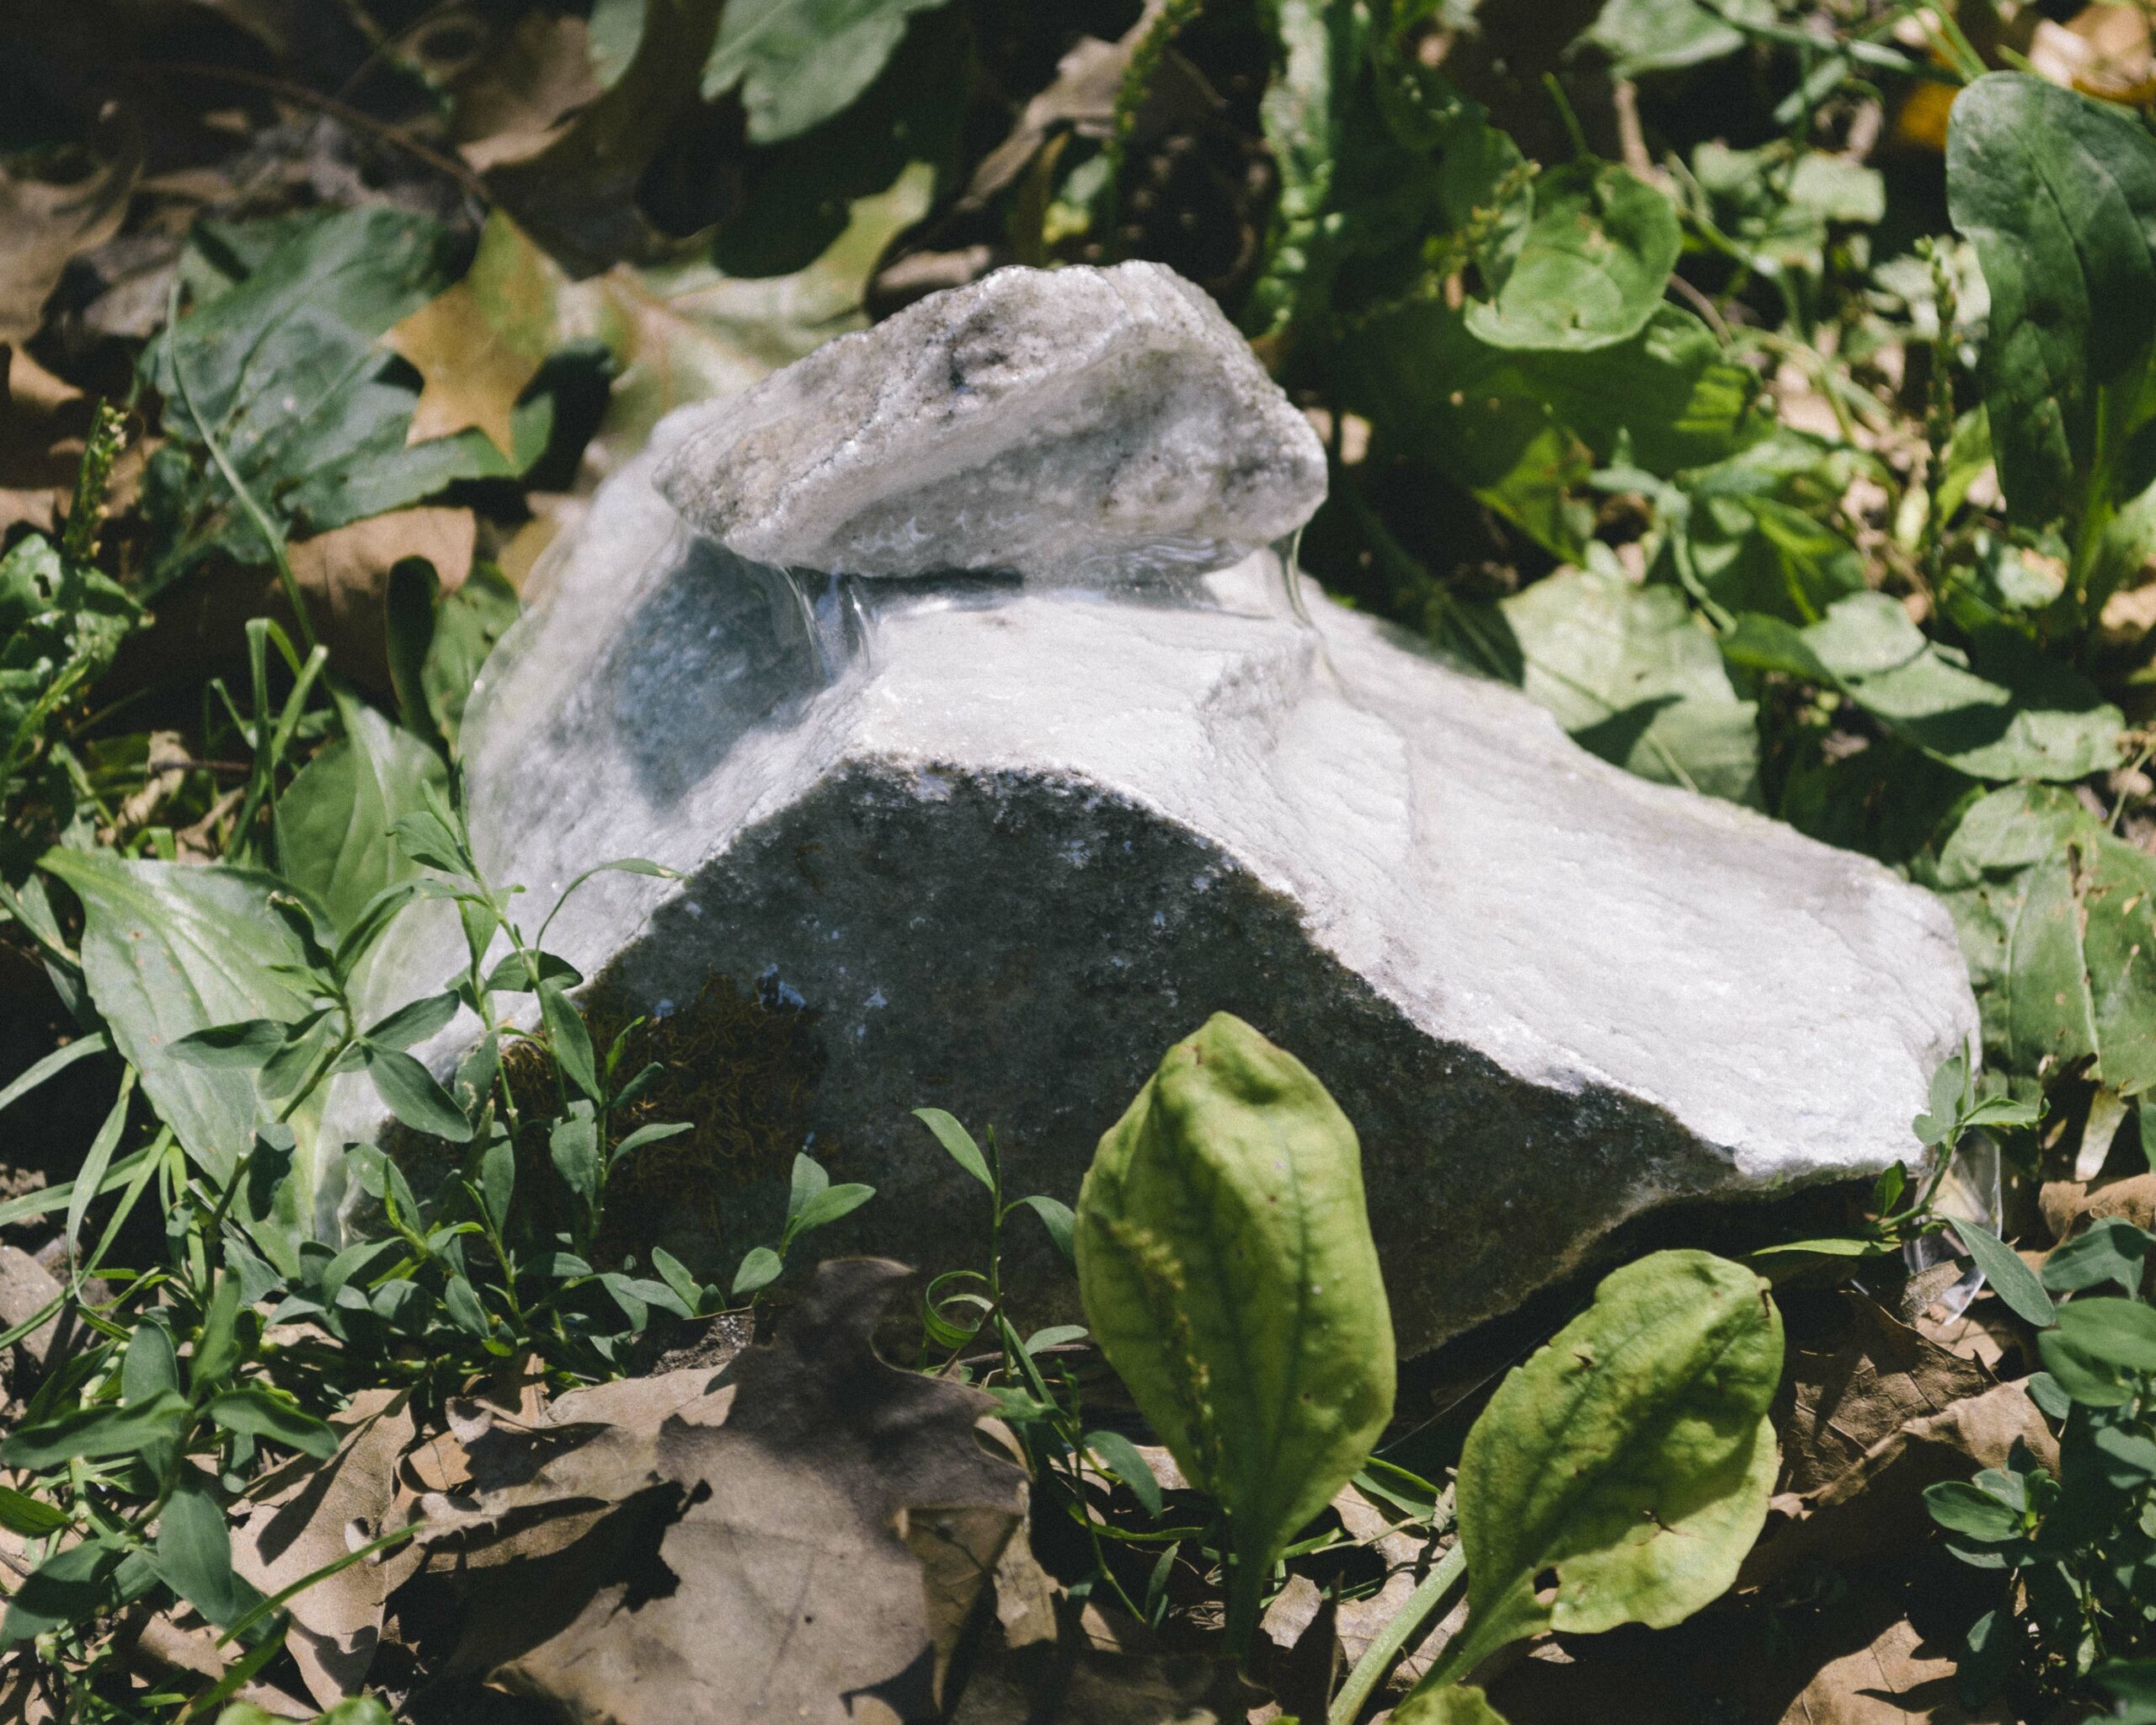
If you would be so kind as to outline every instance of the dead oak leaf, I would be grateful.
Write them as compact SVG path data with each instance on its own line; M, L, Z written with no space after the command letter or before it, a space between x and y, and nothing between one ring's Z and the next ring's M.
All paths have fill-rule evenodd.
M816 1725L938 1717L940 1677L959 1632L1025 1509L1023 1471L985 1450L974 1429L990 1404L978 1391L890 1368L876 1355L871 1338L882 1308L909 1271L881 1259L826 1263L771 1346L746 1349L727 1371L734 1397L723 1424L691 1423L694 1402L660 1423L648 1452L656 1480L557 1557L559 1574L581 1576L590 1595L571 1620L531 1635L531 1579L476 1600L466 1643L496 1647L520 1626L528 1628L525 1647L494 1664L496 1685L550 1701L579 1725L719 1725L780 1718ZM638 1464L625 1455L616 1486L633 1483ZM630 1451L637 1449L625 1426L608 1428Z
M509 461L515 462L512 410L543 364L552 343L559 272L506 216L498 211L488 218L472 265L463 279L401 320L382 336L383 343L419 371L424 383L407 434L407 447L477 427Z
M335 1423L350 1434L328 1461L294 1464L273 1494L255 1506L232 1540L234 1571L266 1594L278 1592L376 1539L383 1532L396 1495L398 1463L416 1436L408 1391L363 1391ZM325 1708L360 1689L380 1638L384 1600L414 1561L399 1555L383 1561L360 1560L302 1590L287 1605L292 1620L286 1641L312 1696Z

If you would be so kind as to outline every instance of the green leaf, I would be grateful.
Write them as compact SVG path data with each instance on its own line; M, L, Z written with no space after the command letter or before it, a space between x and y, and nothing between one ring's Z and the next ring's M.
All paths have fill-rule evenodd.
M400 849L415 863L447 873L470 877L472 863L457 837L438 815L424 809L396 817L390 829Z
M162 426L169 441L152 457L142 489L155 535L147 590L154 592L213 553L258 566L267 559L259 535L205 452L200 430L184 403L190 398L258 502L287 533L312 533L414 504L461 478L512 476L539 454L552 425L551 399L529 403L517 427L518 462L507 460L478 431L406 445L419 389L412 373L377 338L449 285L456 240L445 227L424 216L379 205L314 215L279 226L259 224L273 243L245 260L243 280L196 305L145 351L141 371L166 404ZM184 374L185 398L173 376L175 360ZM245 238L243 225L222 230L225 238ZM205 238L200 229L189 256L198 259Z
M1390 1312L1368 1222L1356 1132L1314 1075L1239 1018L1216 1013L1197 1033L1171 1048L1121 1120L1103 1136L1084 1183L1075 1218L1076 1268L1087 1322L1101 1348L1187 1477L1224 1505L1230 1529L1230 1642L1246 1647L1273 1562L1295 1533L1362 1465L1391 1413L1395 1372Z
M583 1096L596 1103L602 1098L592 1045L583 1017L559 985L542 976L537 991L550 1048L561 1069Z
M482 1183L487 1213L499 1232L506 1230L515 1183L516 1159L515 1142L505 1135L488 1145L482 1157Z
M2060 1307L2057 1315L2057 1345L2076 1359L2126 1375L2156 1375L2156 1308L2135 1300L2106 1297L2083 1297ZM2044 1348L2047 1367L2057 1373L2049 1345Z
M206 1066L233 1066L253 1070L264 1066L285 1044L290 1027L286 1023L259 1017L213 1027L179 1038L170 1045L173 1056L189 1064Z
M68 1525L69 1517L57 1508L9 1487L0 1487L0 1527L28 1538L41 1538Z
M1112 1431L1092 1431L1085 1434L1084 1444L1103 1467L1129 1488L1148 1514L1157 1519L1162 1513L1162 1497L1159 1480L1136 1447L1127 1437Z
M451 1316L459 1327L483 1341L491 1336L491 1326L474 1288L466 1277L456 1275L449 1279L445 1290L444 1301Z
M513 952L504 958L486 977L484 985L487 991L499 992L532 992L534 985L528 980L525 954ZM533 953L533 966L541 978L564 988L574 987L584 980L581 974L565 960L548 953Z
M367 1042L392 1049L405 1049L435 1034L454 1017L462 1002L453 991L414 1001L378 1020L364 1032Z
M1980 1223L1951 1217L1952 1230L1994 1291L2015 1315L2038 1328L2046 1328L2057 1320L2053 1304L2040 1278L2012 1247Z
M575 1117L557 1122L549 1133L550 1161L566 1184L588 1208L595 1204L600 1175L596 1122L588 1117Z
M1507 1725L1503 1718L1488 1701L1483 1689L1464 1684L1416 1691L1390 1715L1393 1725Z
M814 1194L787 1224L786 1243L800 1235L838 1220L874 1198L876 1188L856 1183L835 1184Z
M2055 1293L2079 1292L2111 1282L2129 1295L2139 1293L2156 1236L2117 1215L2097 1220L2084 1233L2052 1250L2042 1267L2040 1276L2044 1286Z
M1631 80L1644 72L1676 69L1724 57L1744 46L1744 36L1721 16L1695 0L1609 0L1582 40L1598 47L1611 58L1612 77Z
M1502 604L1524 660L1524 688L1584 747L1641 776L1750 804L1758 801L1756 705L1737 698L1714 638L1674 587L1635 585L1618 572L1577 569L1561 572L1533 584Z
M1951 1533L1988 1544L2003 1543L2020 1537L2024 1530L2023 1511L1967 1482L1946 1482L1928 1487L1924 1494L1928 1512L1935 1523Z
M731 1293L736 1296L755 1293L776 1279L783 1271L783 1263L777 1252L767 1247L760 1246L750 1250L741 1261L731 1286Z
M162 1394L178 1395L183 1387L177 1348L168 1323L147 1316L132 1330L122 1358L121 1385L124 1404L132 1407L149 1402Z
M695 1130L694 1122L653 1123L637 1129L622 1139L611 1153L609 1163L610 1167L637 1151L653 1144L667 1140Z
M1657 308L1683 241L1679 222L1668 198L1620 166L1584 158L1543 173L1533 184L1533 216L1497 270L1494 299L1469 307L1466 325L1474 336L1494 349L1579 353L1613 345L1638 334Z
M211 1419L227 1430L269 1439L322 1461L334 1454L339 1443L336 1432L325 1423L303 1412L260 1387L250 1386L215 1397L204 1410Z
M946 4L946 0L728 0L702 79L702 95L709 102L739 84L752 142L770 145L797 136L841 112L873 82L905 35L909 14Z
M423 809L419 787L424 782L446 789L447 778L440 760L424 742L361 702L340 693L337 703L344 731L303 767L276 803L278 862L286 879L313 896L340 932L351 927L378 894L417 872L392 838L392 826L401 816Z
M1467 1437L1455 1486L1460 1538L1469 1568L1470 1620L1425 1685L1463 1674L1500 1646L1545 1629L1594 1634L1630 1621L1664 1628L1686 1618L1726 1590L1763 1524L1779 1461L1768 1410L1781 1375L1782 1324L1763 1280L1740 1267L1700 1251L1652 1253L1604 1279L1590 1308L1508 1375Z
M793 1162L787 1212L787 1221L790 1225L809 1202L830 1186L829 1175L821 1165L805 1154L797 1153Z
M2156 950L2156 859L2116 838L2065 788L2020 785L1993 793L1971 807L1942 849L1931 881L1952 912L1982 1012L1987 1054L1999 1068L2029 1078L2093 1056L2092 1077L2130 1098L2156 1087L2156 975L2138 954Z
M164 1392L132 1407L105 1403L80 1409L20 1430L0 1444L0 1461L10 1466L35 1470L53 1466L77 1458L92 1459L131 1453L152 1442L176 1437L185 1418L187 1406L180 1397Z
M229 1626L260 1600L258 1591L233 1573L226 1514L203 1474L192 1466L182 1466L178 1482L159 1515L154 1562L159 1578L214 1625Z
M360 1044L362 1064L381 1099L401 1122L414 1130L456 1143L467 1143L472 1135L472 1125L424 1065L414 1057L401 1050L366 1041Z
M2025 74L2000 72L1980 78L1959 94L1953 107L1946 150L1948 206L1954 226L1973 243L1992 300L1979 368L2001 484L2015 518L2036 526L2063 515L2082 519L2143 488L2116 471L2149 407L2144 398L2156 291L2149 238L2156 230L2156 145L2130 113Z
M1075 1263L1074 1236L1075 1219L1070 1207L1049 1197L1036 1194L1018 1200L1017 1207L1031 1209L1041 1220L1059 1253L1068 1264Z
M292 948L276 918L266 914L273 878L220 865L198 866L120 859L110 852L48 852L40 866L73 889L86 915L82 953L85 980L120 1053L140 1072L143 1091L196 1163L216 1181L229 1178L238 1149L252 1141L254 1127L272 1117L251 1074L237 1067L205 1067L174 1057L171 1044L195 1032L254 1018L287 1022L302 1017L309 1002L275 966L291 961Z
M198 1400L225 1382L239 1364L243 1352L240 1332L243 1306L242 1285L237 1274L228 1271L218 1275L198 1331L189 1365L189 1391Z
M47 1558L24 1579L9 1598L5 1619L0 1621L0 1647L29 1639L49 1631L85 1621L107 1603L114 1575L127 1551L109 1536L88 1541Z
M2019 653L2011 681L1993 681L1970 670L1957 654L1928 640L1897 601L1867 592L1837 601L1823 620L1801 631L1801 648L1817 670L1812 679L1840 689L1869 713L1927 754L1975 777L1995 781L2021 779L2074 780L2117 763L2124 716L2084 679L2063 665Z
M987 1162L974 1138L954 1116L940 1108L925 1108L914 1110L915 1116L928 1127L955 1162L993 1194L996 1183Z
M462 585L440 598L435 609L432 630L420 669L420 689L428 714L455 750L467 708L489 653L520 613L517 591L494 563L476 562Z

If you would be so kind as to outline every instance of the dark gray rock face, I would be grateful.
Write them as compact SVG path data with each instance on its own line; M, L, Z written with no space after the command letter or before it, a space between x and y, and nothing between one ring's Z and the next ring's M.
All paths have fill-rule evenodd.
M1784 1192L1919 1155L1911 1129L1935 1065L1972 1035L1976 1014L1952 929L1939 903L1865 858L1826 848L1749 811L1635 778L1582 752L1518 692L1459 674L1313 593L1269 550L1210 572L1193 563L1097 562L1071 508L1059 578L974 574L859 580L782 572L697 536L654 483L724 432L728 403L677 415L646 456L611 480L543 573L544 594L488 668L466 734L474 837L497 884L521 883L542 911L579 873L610 857L647 855L683 872L680 884L608 874L573 899L549 941L591 979L592 999L680 1028L718 1004L809 1052L732 1164L719 1223L729 1253L772 1235L792 1151L805 1137L838 1178L869 1181L882 1195L819 1249L859 1244L937 1269L980 1262L986 1199L910 1115L931 1103L1000 1135L1012 1190L1074 1199L1093 1147L1170 1044L1225 1008L1306 1060L1362 1134L1371 1212L1403 1349L1417 1352L1493 1315L1588 1259L1616 1226L1666 1204ZM439 987L443 933L414 919L392 937L368 987L384 1003ZM1034 1229L1014 1220L1011 1283L1028 1316L1068 1311L1075 1294ZM380 1124L367 1091L346 1082L329 1122L356 1136ZM446 1066L472 1029L464 1024L421 1052ZM961 534L921 565L943 569L972 556Z

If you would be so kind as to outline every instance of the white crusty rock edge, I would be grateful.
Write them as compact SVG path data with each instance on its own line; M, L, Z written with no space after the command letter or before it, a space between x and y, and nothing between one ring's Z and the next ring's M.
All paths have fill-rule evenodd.
M1037 577L1111 579L1164 563L1215 569L1299 527L1325 494L1325 457L1314 431L1260 368L1246 344L1203 291L1160 264L1134 261L1107 269L1003 270L969 287L931 296L868 331L841 336L705 417L660 468L659 487L689 521L739 554L769 563L878 576L910 576L954 569L1018 570Z

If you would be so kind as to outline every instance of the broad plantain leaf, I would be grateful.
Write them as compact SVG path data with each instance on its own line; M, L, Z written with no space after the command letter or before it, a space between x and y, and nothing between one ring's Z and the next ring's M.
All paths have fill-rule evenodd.
M1500 254L1502 262L1492 300L1470 307L1466 319L1470 332L1492 348L1575 353L1607 347L1637 335L1657 310L1682 244L1678 220L1668 198L1620 166L1583 158L1545 172L1534 182L1533 216L1513 247Z
M1470 1620L1424 1684L1427 1688L1465 1674L1498 1647L1545 1629L1593 1634L1631 1621L1663 1628L1686 1618L1726 1590L1764 1523L1779 1461L1768 1410L1780 1378L1782 1322L1761 1278L1713 1254L1689 1250L1657 1252L1616 1271L1598 1286L1593 1305L1507 1377L1466 1439L1456 1483L1460 1535L1468 1562Z
M1219 1500L1229 1517L1233 1555L1229 1621L1231 1642L1246 1645L1273 1562L1297 1531L1361 1466L1391 1413L1396 1381L1390 1312L1368 1222L1356 1132L1312 1073L1238 1018L1219 1013L1169 1052L1121 1120L1103 1136L1081 1193L1075 1233L1078 1277L1088 1323L1107 1356L1190 1479Z
M276 828L280 867L287 879L313 895L339 932L349 928L377 892L419 872L390 836L396 820L424 807L419 793L424 781L446 790L446 776L439 758L424 742L360 701L340 693L337 703L344 733L303 767L276 804Z
M1995 792L1971 808L1943 848L1930 881L1953 915L1982 1012L1987 1052L1999 1069L2031 1078L2093 1055L2092 1076L2123 1097L2134 1097L2156 1087L2156 983L2139 955L2156 950L2156 860L2115 836L2064 788L2027 784Z
M291 1022L307 1011L307 1001L274 966L291 961L295 948L267 901L280 884L268 876L221 865L197 867L58 849L47 853L41 866L74 890L86 916L82 953L87 983L120 1052L141 1073L143 1089L190 1156L216 1180L224 1179L259 1124L270 1119L253 1072L231 1065L206 1065L176 1057L171 1044L195 1032L255 1018Z
M2150 457L2131 441L2150 412L2146 384L2156 323L2156 267L2149 244L2156 228L2156 144L2130 113L2022 73L1997 73L1976 80L1954 102L1946 148L1948 205L1954 226L1974 243L1992 302L1979 369L2001 485L2015 518L2037 526L2067 515L2079 521L2100 519L2148 483Z
M1576 742L1643 777L1753 804L1758 801L1756 705L1737 698L1711 633L1694 617L1678 589L1663 585L1636 586L1618 571L1592 569L1563 571L1534 584L1502 605L1523 655L1524 691L1554 714Z

